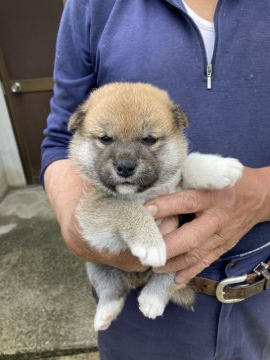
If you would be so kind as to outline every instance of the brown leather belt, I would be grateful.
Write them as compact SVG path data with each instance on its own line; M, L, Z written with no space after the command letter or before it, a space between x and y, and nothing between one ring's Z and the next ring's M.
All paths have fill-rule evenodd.
M217 297L218 300L223 303L233 303L238 302L244 300L261 292L265 290L270 289L270 261L267 263L261 262L253 271L253 273L234 277L230 277L223 280L219 282L214 280L209 279L200 277L196 277L190 281L192 288L197 292Z

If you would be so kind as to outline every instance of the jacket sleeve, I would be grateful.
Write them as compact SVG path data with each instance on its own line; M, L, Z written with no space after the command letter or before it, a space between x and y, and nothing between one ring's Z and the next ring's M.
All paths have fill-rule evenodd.
M47 127L44 131L45 138L42 143L42 153L41 174L40 179L42 183L45 170L49 164L56 160L67 158L68 152L68 146L71 134L67 129L67 122L71 114L77 107L87 96L96 83L90 55L90 11L89 0L68 0L65 6L61 20L57 38L55 63L54 72L54 95L50 103L51 110L47 120Z

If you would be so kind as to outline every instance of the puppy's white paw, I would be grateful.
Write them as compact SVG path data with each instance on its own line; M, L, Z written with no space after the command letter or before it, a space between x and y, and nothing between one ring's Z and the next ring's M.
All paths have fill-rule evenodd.
M99 307L98 305L94 321L94 327L95 331L107 330L113 320L115 320L118 315L122 309L124 304L124 300L125 299L121 298L118 300L112 301L106 304Z
M164 266L166 262L167 257L166 256L166 247L164 242L163 241L153 246L148 246L140 244L141 245L135 245L131 247L131 251L134 256L138 257L142 264L147 266L156 267Z
M161 316L163 313L166 306L157 296L152 295L142 292L138 298L139 306L140 311L142 312L144 316L151 319L155 319L157 316Z
M237 159L231 158L220 158L215 162L213 164L214 168L213 169L213 177L211 181L211 178L208 186L211 188L216 189L221 189L227 186L232 186L241 178L243 171L243 166Z
M183 167L183 182L184 188L192 188L206 190L222 189L228 186L232 186L241 178L244 166L236 159L232 158L224 158L218 155L194 153L188 155Z

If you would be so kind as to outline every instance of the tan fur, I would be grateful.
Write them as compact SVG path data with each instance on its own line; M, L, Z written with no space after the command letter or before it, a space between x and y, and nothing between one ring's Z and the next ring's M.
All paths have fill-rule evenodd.
M107 135L115 138L128 140L138 136L147 136L150 132L157 137L164 136L175 137L175 133L179 128L172 121L172 111L176 106L170 99L167 92L163 91L148 84L136 83L132 84L128 83L113 83L96 90L92 93L89 99L83 104L82 108L86 113L86 117L81 129L84 135L89 135L95 137L103 136L105 130ZM187 119L184 119L184 113L183 118L182 127L187 126Z

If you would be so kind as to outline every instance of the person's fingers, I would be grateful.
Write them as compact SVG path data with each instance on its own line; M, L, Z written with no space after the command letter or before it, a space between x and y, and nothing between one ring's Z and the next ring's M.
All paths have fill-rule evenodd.
M208 213L204 213L200 216L199 216L192 221L185 224L176 230L164 236L166 244L167 250L167 258L170 259L180 254L187 253L194 249L199 248L211 237L215 234L220 232L222 228L222 222L219 216L212 214Z
M74 255L83 260L87 262L91 262L97 264L106 264L120 269L127 272L142 272L147 270L146 266L142 265L138 258L134 257L129 250L122 252L118 255L112 254L108 251L99 251L92 247L81 238L77 237L71 241L66 243L68 247Z
M167 261L166 265L162 267L153 269L154 272L159 273L164 273L175 272L183 270L203 261L207 256L217 248L223 249L223 254L229 249L224 246L222 246L224 241L218 234L213 235L215 236L209 238L200 248L195 248L188 252L174 257Z
M122 252L118 255L113 255L109 253L104 254L102 252L102 256L106 255L103 257L101 262L104 263L105 260L107 264L122 270L126 272L143 272L150 268L149 267L141 264L141 263L138 258L132 255L130 251L128 250Z
M120 269L127 272L141 272L145 271L149 267L142 265L138 258L134 257L129 250L124 251L119 254L112 254L106 250L100 251L91 246L82 238L81 231L75 217L74 217L70 223L68 228L66 231L62 231L62 234L67 246L72 253L79 258L85 261L90 262L97 264L106 264Z
M209 192L206 191L188 190L183 191L159 197L152 200L148 201L146 205L146 209L156 218L162 218L167 217L173 215L183 214L194 213L200 212L212 206L215 202L215 191Z
M172 232L178 228L179 224L179 218L176 216L171 216L166 218L165 218L162 220L160 225L158 226L161 233L164 236L169 233Z
M179 255L167 261L166 265L162 267L156 268L153 269L154 272L159 273L170 273L180 271L193 265L199 262L203 259L203 257L207 255L207 251L200 249L196 248L187 253Z
M224 249L222 248L216 248L211 252L204 258L199 262L196 264L177 273L175 277L175 282L178 284L187 283L185 282L189 281L195 277L206 268L208 267L216 260L222 255L224 254Z

